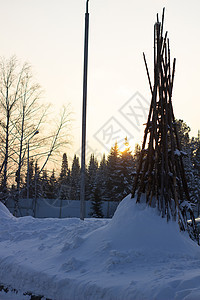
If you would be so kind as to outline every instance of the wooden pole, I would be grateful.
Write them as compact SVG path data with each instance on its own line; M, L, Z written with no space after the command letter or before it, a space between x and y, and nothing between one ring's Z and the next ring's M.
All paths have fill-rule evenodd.
M86 138L86 117L87 97L87 83L88 63L88 47L89 27L89 21L88 4L89 0L87 0L86 4L85 23L85 30L84 51L84 61L83 82L83 98L82 119L82 141L81 162L81 172L80 193L80 219L84 221L85 215L85 166Z
M176 122L173 111L172 100L172 94L175 72L175 66L176 60L173 61L172 73L171 68L169 40L166 32L163 39L164 13L163 8L162 20L161 24L157 14L157 21L154 26L154 85L152 86L146 59L143 52L143 56L151 93L151 103L143 140L142 149L140 154L138 167L134 181L132 193L133 198L137 191L136 202L140 202L142 192L146 195L146 204L157 206L163 218L176 220L178 217L178 222L181 230L188 230L191 237L198 240L198 236L195 222L194 213L190 207L181 206L185 198L190 202L190 198L184 169L183 160L181 154L181 145L179 140L178 131L176 127ZM192 230L188 227L186 211L189 212L192 222Z

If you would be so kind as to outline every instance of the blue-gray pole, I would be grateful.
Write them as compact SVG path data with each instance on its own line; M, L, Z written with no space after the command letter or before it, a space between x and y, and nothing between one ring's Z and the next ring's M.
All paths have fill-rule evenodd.
M87 0L86 4L85 23L85 31L84 52L84 60L83 81L83 98L82 119L82 141L81 162L81 173L80 194L80 219L84 221L85 215L85 162L86 142L86 117L87 97L87 82L88 62L88 45L89 25L89 21L88 4L89 0Z

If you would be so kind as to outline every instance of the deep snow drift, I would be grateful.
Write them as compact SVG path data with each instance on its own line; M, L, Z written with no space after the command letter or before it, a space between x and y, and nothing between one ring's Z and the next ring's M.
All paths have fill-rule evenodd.
M35 219L31 217L16 218L11 215L5 207L0 202L0 284L10 285L22 292L32 292L53 299L63 300L100 299L126 300L131 299L162 299L182 299L189 300L200 299L200 248L184 233L180 233L178 226L175 222L167 222L158 215L155 209L137 203L128 195L120 204L112 220L100 219L87 219L83 221L76 218L68 219Z

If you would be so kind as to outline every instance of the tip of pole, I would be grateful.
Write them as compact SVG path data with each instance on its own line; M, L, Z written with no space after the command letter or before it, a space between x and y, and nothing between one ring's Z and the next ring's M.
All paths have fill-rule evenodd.
M165 9L165 7L163 7L162 20L162 24L164 21Z
M159 19L158 12L156 16L157 16L157 23L159 23Z
M88 13L88 4L89 0L87 0L86 5L86 13Z

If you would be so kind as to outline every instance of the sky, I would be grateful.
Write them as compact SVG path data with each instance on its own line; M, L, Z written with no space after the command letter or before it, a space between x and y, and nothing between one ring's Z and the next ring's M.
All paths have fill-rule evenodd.
M107 153L117 139L121 150L123 146L123 139L127 136L133 150L135 143L141 144L150 100L150 92L142 54L144 50L151 76L153 75L153 27L156 20L156 13L162 14L162 8L165 7L165 29L169 34L172 58L176 57L177 61L173 95L173 105L176 119L182 119L192 128L191 135L196 137L199 128L200 98L199 94L200 46L199 34L200 28L200 2L196 0L191 1L153 0L136 1L132 0L120 1L90 0L89 4L90 20L89 44L88 84L87 131L87 157L93 152L100 159L103 152ZM14 53L21 62L27 61L32 65L35 77L45 91L44 98L55 107L56 115L63 104L71 106L72 114L72 129L65 135L71 134L72 143L66 149L69 159L75 153L79 154L81 145L81 122L82 100L84 25L85 1L81 0L72 1L66 0L0 0L0 55L9 58ZM134 110L134 114L130 114L130 107Z

